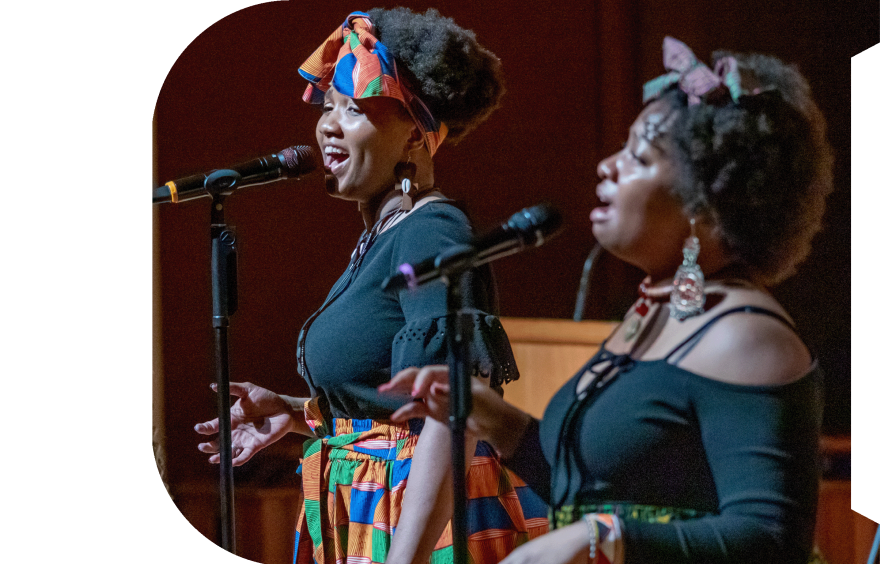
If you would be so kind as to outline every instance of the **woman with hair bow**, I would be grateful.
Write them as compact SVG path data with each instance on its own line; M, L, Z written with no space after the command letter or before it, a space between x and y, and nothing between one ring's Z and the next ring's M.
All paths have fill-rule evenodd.
M309 383L312 398L291 398L248 383L231 383L231 393L239 397L231 411L234 465L240 465L290 431L307 435L301 469L304 499L296 534L294 563L403 562L451 561L451 467L435 459L451 450L448 428L434 420L391 422L388 417L411 398L380 394L376 389L402 368L446 362L446 288L439 284L387 295L380 283L404 263L413 263L472 239L471 226L462 211L434 187L433 156L443 141L456 142L494 112L504 91L499 59L476 42L474 35L432 9L421 15L400 8L352 13L299 69L309 83L303 99L322 108L315 131L323 157L328 192L335 197L357 202L366 227L353 252L349 266L300 333L297 350L300 375ZM488 445L469 442L468 548L474 563L498 562L515 547L547 531L546 506L518 478L506 471ZM503 384L518 377L507 337L494 311L497 296L487 267L464 275L463 305L474 310L473 371L481 385L498 393ZM219 461L217 439L199 445L213 463ZM219 432L216 420L196 425L197 432L208 435Z
M684 44L667 37L663 55L669 73L645 85L645 107L634 122L622 150L599 162L597 195L602 205L591 212L593 235L606 250L647 272L638 300L596 354L553 398L540 421L473 384L473 411L467 423L474 437L491 443L505 462L550 503L552 532L519 548L503 561L507 564L584 562L609 564L744 563L806 564L812 553L818 481L817 448L820 429L822 374L812 354L797 334L787 313L766 289L790 276L809 250L831 188L832 155L825 136L825 125L804 78L793 68L770 56L715 53L714 71L699 62ZM443 420L447 413L447 370L443 366L406 369L381 389L410 392L425 401L408 404L393 415L393 421L425 416Z

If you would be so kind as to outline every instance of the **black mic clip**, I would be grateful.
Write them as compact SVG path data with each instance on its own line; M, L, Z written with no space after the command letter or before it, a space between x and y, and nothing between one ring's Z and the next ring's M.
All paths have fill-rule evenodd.
M433 265L440 281L447 285L450 279L472 268L473 260L477 253L476 249L472 245L463 244L452 246L441 252L435 259ZM424 282L415 271L413 266L407 263L403 263L398 268L402 281L409 290L414 290ZM398 289L395 278L386 278L382 284L382 291Z
M234 191L242 180L241 174L231 169L221 169L211 172L206 178L203 185L205 192L214 198L220 195L224 196L228 195Z
M177 182L171 182L154 190L154 203L169 201L176 203L180 200L188 200L207 195L211 196L213 200L221 196L227 196L233 193L237 188L270 182L283 178L277 170L244 178L236 170L228 169L218 169L203 175L196 175ZM181 192L180 184L186 185L186 195Z
M397 273L385 279L381 285L382 290L390 292L399 291L406 288L413 290L419 286L434 280L440 279L447 284L456 276L474 267L521 251L529 247L539 246L558 232L562 222L561 214L547 203L524 209L510 217L508 221L486 234L476 238L469 244L455 245L444 250L435 257L413 264L406 263L399 266Z

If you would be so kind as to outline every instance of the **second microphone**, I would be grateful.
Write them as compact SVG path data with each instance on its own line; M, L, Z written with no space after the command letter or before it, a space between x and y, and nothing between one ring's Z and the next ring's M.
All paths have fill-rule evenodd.
M438 255L416 264L403 264L399 266L399 273L384 280L382 284L382 290L394 292L406 288L415 288L430 281L462 272L474 267L521 251L529 247L539 246L558 233L562 224L562 218L558 210L547 204L541 204L536 206L524 209L511 216L507 221L491 231L478 237L470 245L457 245L444 250Z

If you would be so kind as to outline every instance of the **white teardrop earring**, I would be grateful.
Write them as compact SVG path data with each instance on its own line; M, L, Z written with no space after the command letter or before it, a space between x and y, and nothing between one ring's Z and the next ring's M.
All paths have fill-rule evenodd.
M400 209L404 211L410 211L413 206L413 200L410 194L412 190L416 191L418 187L412 180L416 175L416 164L411 162L409 154L408 162L399 162L395 167L394 171L397 181L395 189L402 192L402 197Z

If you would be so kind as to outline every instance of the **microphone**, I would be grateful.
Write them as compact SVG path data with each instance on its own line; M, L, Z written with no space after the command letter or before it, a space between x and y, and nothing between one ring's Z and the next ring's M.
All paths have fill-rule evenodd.
M491 231L474 239L473 243L466 245L456 245L448 248L435 257L427 259L414 265L404 264L399 266L399 273L384 280L381 288L386 291L398 291L405 288L413 289L420 285L451 274L462 272L474 267L521 251L528 247L537 247L553 236L557 234L562 223L562 217L558 210L547 204L542 204L530 208L526 208L511 216L507 221Z
M300 176L309 173L317 167L317 161L314 149L308 146L292 146L273 154L262 157L224 169L219 169L174 180L154 189L153 194L153 203L173 202L177 203L193 199L208 194L228 194L239 188Z

